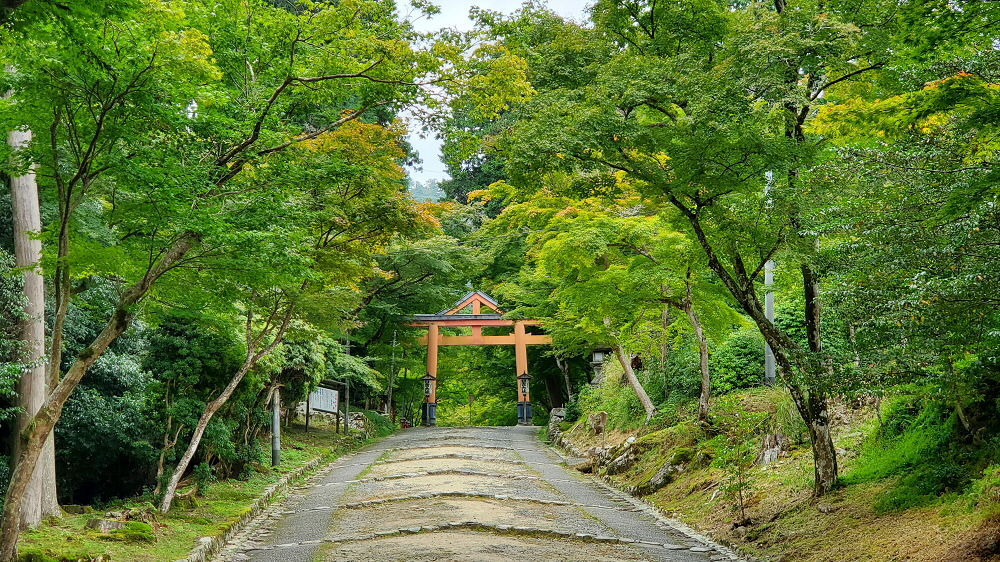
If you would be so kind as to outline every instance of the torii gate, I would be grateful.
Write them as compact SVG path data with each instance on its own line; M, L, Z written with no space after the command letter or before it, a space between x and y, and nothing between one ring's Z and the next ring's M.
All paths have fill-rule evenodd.
M427 345L427 374L425 378L425 402L423 408L423 425L436 426L436 389L439 346L486 345L515 345L516 373L518 388L518 423L524 425L530 424L532 416L528 382L530 378L528 374L527 345L552 344L551 336L526 333L525 327L540 324L534 320L511 320L503 318L504 312L493 298L481 291L471 291L460 299L450 308L435 314L418 314L413 316L412 326L426 326L429 334L421 338L419 343ZM485 326L513 326L513 335L484 336L481 329ZM471 327L472 336L449 336L440 334L439 327ZM493 311L484 314L483 308Z

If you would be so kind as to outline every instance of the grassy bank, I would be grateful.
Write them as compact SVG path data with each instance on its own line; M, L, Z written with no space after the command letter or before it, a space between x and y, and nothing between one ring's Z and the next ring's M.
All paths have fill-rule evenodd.
M725 396L713 402L713 417L707 426L696 422L694 404L665 405L663 414L648 425L641 425L641 416L631 415L614 380L582 397L578 420L562 425L561 441L579 453L608 451L592 470L680 519L755 558L779 561L969 560L1000 559L1000 474L994 439L987 434L971 435L965 432L952 407L905 388L897 389L879 403L835 402L833 409L834 435L840 463L841 485L832 493L818 500L812 497L813 467L807 435L789 407L788 395L782 389L754 389ZM762 465L760 456L765 438L780 435L784 446L776 460ZM609 412L609 430L596 436L587 416L601 410ZM661 487L650 485L659 475Z
M64 515L22 535L19 551L21 561L92 560L97 559L148 562L180 559L187 555L201 537L217 535L250 509L251 504L270 486L287 474L318 458L331 460L356 449L386 433L390 428L380 423L369 437L356 432L349 437L329 426L312 427L309 432L296 425L283 430L283 447L280 467L269 467L269 458L263 458L250 477L245 480L230 479L211 483L193 502L180 502L166 516L155 512L150 497L133 498L109 505L88 507L88 513ZM101 518L115 518L124 512L129 512L129 528L121 531L104 534L86 527L89 520Z

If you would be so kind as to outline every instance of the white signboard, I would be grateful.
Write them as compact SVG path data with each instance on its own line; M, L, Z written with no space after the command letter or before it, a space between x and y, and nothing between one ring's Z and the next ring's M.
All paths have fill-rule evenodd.
M338 411L339 391L332 389L319 387L311 393L309 398L310 404L310 409L323 412L335 413Z

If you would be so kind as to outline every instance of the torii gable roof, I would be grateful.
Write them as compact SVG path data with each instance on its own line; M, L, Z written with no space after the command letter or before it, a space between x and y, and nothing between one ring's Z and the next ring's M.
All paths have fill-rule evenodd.
M440 311L438 315L448 315L463 314L460 312L474 302L479 302L481 306L484 305L497 313L502 315L504 312L500 307L499 303L493 298L484 292L476 290L477 291L471 291L455 302L450 308Z
M501 320L504 313L497 301L487 294L480 291L470 291L457 301L450 307L435 314L416 314L411 317L417 322L444 321L450 324L459 321L459 325L468 325L461 322L471 321L478 325L507 325L513 322ZM463 311L471 305L476 309L475 303L478 303L478 308L486 307L487 311L482 311L478 314Z

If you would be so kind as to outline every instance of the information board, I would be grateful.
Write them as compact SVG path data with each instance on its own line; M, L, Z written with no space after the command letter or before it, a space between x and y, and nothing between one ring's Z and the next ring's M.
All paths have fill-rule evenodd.
M338 411L339 391L332 389L320 387L310 394L310 409L317 411L335 413Z

